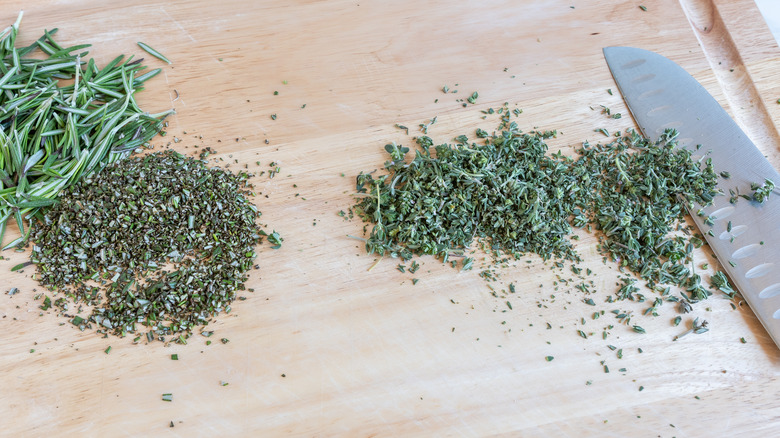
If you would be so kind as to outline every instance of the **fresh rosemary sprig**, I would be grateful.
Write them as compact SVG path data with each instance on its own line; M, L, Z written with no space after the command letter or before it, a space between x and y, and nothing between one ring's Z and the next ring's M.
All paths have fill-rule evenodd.
M15 23L0 32L0 244L8 221L13 216L22 235L4 248L14 247L27 239L29 230L25 223L56 202L59 192L109 163L122 159L161 131L164 118L174 110L151 114L142 111L135 102L134 93L143 89L144 82L158 74L160 69L146 71L140 61L118 56L101 70L92 58L87 59L89 43L64 48L52 38L58 29L51 29L28 47L16 47L16 40L22 17L21 12Z

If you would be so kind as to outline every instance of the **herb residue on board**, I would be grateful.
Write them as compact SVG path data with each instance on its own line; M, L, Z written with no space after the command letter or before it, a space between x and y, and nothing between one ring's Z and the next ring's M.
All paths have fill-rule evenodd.
M256 223L260 214L248 198L247 181L250 175L244 172L235 174L217 167L209 168L204 163L172 151L168 151L129 158L111 165L64 192L59 203L46 214L40 224L35 225L32 238L35 243L31 257L38 269L38 281L72 299L75 305L85 303L93 307L89 318L71 321L82 328L94 323L99 331L122 336L146 330L147 340L180 333L176 340L183 343L195 326L205 324L218 312L229 312L237 291L245 288L246 275L256 257L255 248L265 234ZM67 314L69 304L63 297L53 303Z

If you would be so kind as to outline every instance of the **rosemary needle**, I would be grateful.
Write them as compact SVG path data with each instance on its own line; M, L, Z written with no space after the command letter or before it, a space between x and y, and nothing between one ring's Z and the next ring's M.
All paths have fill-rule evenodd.
M166 57L156 50L148 45L142 42L137 42L138 46L150 54L165 62L171 65L171 61Z

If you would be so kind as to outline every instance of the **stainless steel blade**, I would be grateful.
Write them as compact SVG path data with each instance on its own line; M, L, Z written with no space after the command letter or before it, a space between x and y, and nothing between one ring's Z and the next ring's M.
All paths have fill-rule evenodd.
M679 131L679 144L690 149L700 156L708 153L716 170L730 172L730 178L720 180L719 186L727 195L730 189L740 189L741 194L751 194L750 183L762 183L768 178L780 186L780 175L721 106L696 80L677 64L658 54L641 49L626 47L606 47L603 52L616 83L632 114L645 136L655 138L668 127ZM731 204L728 196L717 196L712 206L704 209L704 217L691 212L694 221L702 232L727 273L775 342L780 348L780 220L780 195L774 193L763 205L740 198L736 204ZM707 216L714 218L714 227L703 224ZM714 237L705 234L710 228L714 231Z

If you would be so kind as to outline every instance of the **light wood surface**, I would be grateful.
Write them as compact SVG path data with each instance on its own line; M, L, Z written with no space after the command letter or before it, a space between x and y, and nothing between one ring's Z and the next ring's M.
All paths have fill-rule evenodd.
M603 303L615 290L616 266L602 263L593 235L583 234L579 249L595 275L596 291L588 297L558 280L548 264L519 262L500 271L500 282L486 283L475 271L459 272L427 257L416 275L396 271L397 261L386 259L368 272L375 260L349 235L361 235L363 223L341 219L336 212L349 208L356 173L382 167L386 142L411 144L418 125L438 116L429 133L437 142L497 126L497 118L481 119L481 111L504 103L524 109L517 123L524 129L558 129L561 133L549 145L566 153L585 140L602 140L594 128L622 130L633 124L603 59L602 46L627 45L657 51L684 66L729 110L776 167L780 162L776 128L780 119L780 52L752 0L562 1L276 1L6 1L0 19L9 25L24 8L21 41L30 43L47 28L59 27L58 40L71 44L92 42L91 54L101 65L120 53L144 55L135 42L147 42L174 62L170 66L146 56L150 66L164 69L138 97L143 108L153 112L175 107L167 137L154 142L188 153L209 145L234 169L266 170L272 160L282 165L281 175L255 178L264 223L283 234L284 246L277 251L263 244L249 287L256 289L208 327L216 331L212 346L198 334L186 345L142 344L79 330L51 311L41 312L32 270L9 272L30 253L4 252L0 275L0 435L17 436L625 436L637 437L770 436L780 435L780 353L747 306L735 310L719 295L697 305L694 314L710 322L710 332L671 341L685 329L670 324L677 312L666 304L658 318L641 316L648 303ZM612 309L629 310L648 334L638 335L612 318ZM626 116L616 121L599 113L602 104ZM478 103L464 108L458 101L478 90ZM696 253L696 263L718 264L703 250ZM410 127L410 137L394 127L396 122ZM502 298L510 281L518 293ZM607 313L596 321L589 316L600 309ZM173 402L161 401L161 393L173 393ZM13 286L21 292L11 298L4 293ZM607 345L623 349L622 360ZM460 93L443 94L444 84ZM594 334L583 340L576 330ZM607 341L600 333L611 324Z

